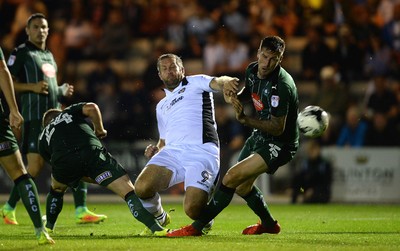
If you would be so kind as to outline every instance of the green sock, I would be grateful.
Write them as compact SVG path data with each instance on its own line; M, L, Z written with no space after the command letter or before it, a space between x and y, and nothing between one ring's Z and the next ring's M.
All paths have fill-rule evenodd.
M226 185L221 184L220 186L215 192L214 196L208 204L204 209L202 213L198 219L192 223L193 227L199 231L201 231L204 227L206 225L220 213L224 208L228 206L232 199L235 192L235 189L230 188L225 186Z
M7 202L10 207L14 209L16 208L16 205L17 203L20 199L21 198L19 193L17 187L14 185L10 193L9 198Z
M132 214L137 220L141 222L149 228L152 232L157 231L163 230L163 228L158 222L153 215L144 208L141 202L137 196L136 195L134 191L132 191L125 195L125 200Z
M47 228L54 229L55 224L59 214L62 210L63 206L63 199L64 193L62 192L57 192L52 189L50 189L50 191L47 196L46 205L46 215L47 219L46 226Z
M275 221L270 212L261 192L258 187L254 186L253 187L253 188L249 194L245 196L241 197L247 202L247 204L254 212L254 213L260 217L261 223L262 225L267 227L270 226L275 225Z
M13 182L15 182L15 186L18 190L18 191L21 196L22 201L36 229L42 229L43 225L41 217L41 213L40 209L39 198L36 186L32 179L27 175L22 175Z
M86 208L87 189L87 183L80 181L78 186L76 189L72 189L74 200L76 210L77 209L80 207Z

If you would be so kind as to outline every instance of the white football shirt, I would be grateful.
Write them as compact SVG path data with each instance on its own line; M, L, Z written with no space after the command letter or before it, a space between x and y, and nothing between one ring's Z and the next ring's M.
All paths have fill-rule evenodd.
M156 110L159 134L161 139L165 139L166 145L171 144L177 145L188 144L203 144L209 142L215 143L218 147L218 142L217 127L215 119L213 94L214 90L210 88L210 83L213 77L201 74L201 75L186 76L176 88L172 92L165 89L166 96L157 105Z

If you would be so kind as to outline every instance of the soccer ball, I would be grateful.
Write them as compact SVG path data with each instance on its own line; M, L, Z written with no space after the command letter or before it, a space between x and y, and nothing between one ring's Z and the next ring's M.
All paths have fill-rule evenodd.
M321 136L327 128L329 123L329 117L327 112L318 106L307 106L304 110L299 113L297 121L299 129L305 136L313 138Z

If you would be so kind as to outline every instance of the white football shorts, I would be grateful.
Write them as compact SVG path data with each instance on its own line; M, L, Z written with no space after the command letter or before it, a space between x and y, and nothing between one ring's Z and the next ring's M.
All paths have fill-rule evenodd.
M191 187L195 187L210 193L214 186L214 182L218 176L220 163L219 154L219 149L213 142L200 145L165 145L162 150L152 157L146 165L155 165L165 167L173 172L169 187L170 187L176 184L184 182L184 188Z

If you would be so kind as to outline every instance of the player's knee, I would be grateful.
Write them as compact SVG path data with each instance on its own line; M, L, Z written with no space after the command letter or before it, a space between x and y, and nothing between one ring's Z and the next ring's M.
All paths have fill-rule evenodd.
M242 179L242 178L239 173L233 170L231 170L227 172L223 179L222 183L226 186L232 188L236 188L243 182Z
M136 181L134 185L135 189L135 193L139 198L144 199L149 198L154 196L155 192L151 188L146 182Z
M27 170L31 177L35 178L39 175L42 168L41 168L37 166L31 166L33 167L29 167Z
M202 208L203 210L204 204L203 206L196 203L186 203L184 208L185 210L186 215L192 219L193 220L197 220L200 215Z

